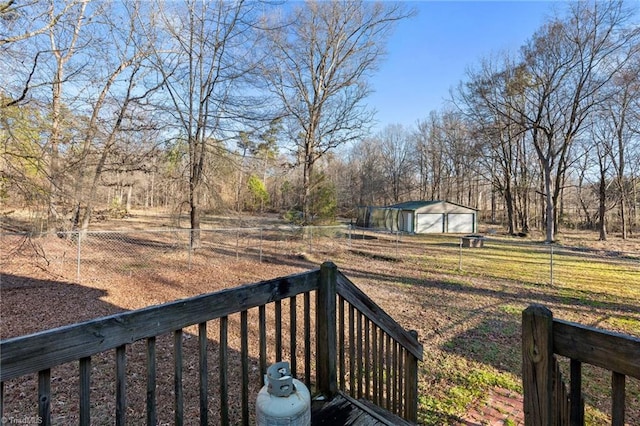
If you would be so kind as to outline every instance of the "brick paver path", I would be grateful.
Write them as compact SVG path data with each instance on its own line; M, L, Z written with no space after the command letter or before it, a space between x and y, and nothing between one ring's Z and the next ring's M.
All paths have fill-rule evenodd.
M500 388L494 388L489 392L489 396L482 402L470 409L457 425L460 426L502 426L506 425L513 426L519 426L524 425L523 402L522 395L512 391Z

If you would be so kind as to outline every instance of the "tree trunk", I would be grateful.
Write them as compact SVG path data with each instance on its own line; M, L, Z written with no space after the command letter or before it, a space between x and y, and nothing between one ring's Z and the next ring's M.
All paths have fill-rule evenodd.
M152 210L155 206L155 201L154 197L155 187L155 169L152 171L151 178L150 199L149 206ZM155 158L154 160L154 166L155 164Z
M191 184L190 197L190 226L191 230L190 235L190 247L193 249L197 249L201 247L200 218L200 213L198 208L195 190Z
M491 223L494 224L496 223L496 193L495 189L491 189Z
M61 130L60 128L62 119L61 114L61 98L63 73L61 68L62 64L58 62L58 69L54 81L52 90L53 94L52 99L52 120L50 140L51 146L49 180L50 188L48 200L48 214L47 227L58 221L59 217L58 209L60 200L61 182L59 153L60 135Z
M627 199L625 190L624 186L621 181L619 185L620 194L620 202L619 209L621 224L621 236L623 240L627 240L627 234L626 211L626 207Z
M640 214L640 209L638 208L640 200L638 198L638 191L636 182L636 178L632 176L631 181L632 194L632 198L633 202L631 203L630 220L630 232L633 232L633 229L637 227L639 222Z
M305 159L303 169L303 185L302 198L303 220L305 224L310 224L312 213L310 204L311 200L312 184L311 180L314 166L314 160L312 154L312 145L307 141L305 148Z
M515 225L514 206L514 202L511 190L510 184L507 184L507 186L505 189L505 200L507 213L508 227L508 235L515 235Z
M545 242L550 243L554 242L555 232L554 197L552 191L552 183L550 165L547 161L544 165L543 175L544 183L545 218L545 236L546 234Z
M603 170L601 170L600 177L598 192L599 194L599 221L598 225L599 231L599 241L606 241L607 238L606 223L605 217L606 213L606 176Z
M128 213L131 209L131 204L132 194L133 184L129 184L131 185L128 185L127 199L126 204L126 210Z

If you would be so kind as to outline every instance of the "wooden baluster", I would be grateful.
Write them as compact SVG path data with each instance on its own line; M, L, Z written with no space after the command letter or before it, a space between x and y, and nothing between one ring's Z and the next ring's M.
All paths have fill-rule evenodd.
M404 389L404 379L406 372L404 368L405 351L402 346L398 343L399 352L398 361L398 384L397 388L398 396L398 407L397 414L402 417L404 414L404 408L406 405L404 401L405 396L403 391Z
M116 426L126 426L126 345L121 345L116 348L116 422Z
M260 305L259 308L259 356L260 372L259 383L261 387L264 381L263 378L267 371L267 347L266 324L266 305Z
M349 327L349 387L349 395L355 397L356 393L356 382L355 371L356 367L355 358L356 357L355 352L355 309L353 305L349 304L349 311L348 315Z
M386 342L385 344L386 358L385 366L386 366L386 402L385 406L388 411L391 411L392 405L392 395L393 393L391 383L393 371L392 368L393 363L392 362L391 338L389 334L385 334L385 338Z
M203 322L198 325L199 347L199 384L200 420L200 424L204 426L208 424L208 373L207 350L208 343L207 334L207 323Z
M378 352L378 362L377 366L378 372L378 406L383 407L384 399L385 395L384 388L384 383L385 371L384 364L385 364L384 331L379 327L378 334L378 341L379 345Z
M0 418L1 420L4 416L4 382L0 382Z
M370 325L371 321L367 317L364 324L365 328L364 333L364 372L365 384L364 395L367 399L371 400L371 394L370 383L371 385L370 373L371 361L370 356L371 352L370 343Z
M612 426L624 426L625 422L625 375L616 372L612 372Z
M405 419L417 423L418 401L418 360L410 351L406 351L406 356L405 360L406 368L406 405L407 403ZM418 337L416 330L408 331L417 341Z
M246 310L241 312L241 349L242 389L242 424L248 426L250 421L249 414L249 394L248 387L249 377L248 354L248 315Z
M311 325L310 296L310 292L305 292L303 300L304 304L304 331L305 353L305 384L310 390L311 386Z
M220 318L220 329L219 378L220 407L221 425L224 426L229 426L228 392L228 377L227 373L228 361L228 316L224 316Z
M147 348L146 352L147 364L147 384L146 397L147 425L151 426L155 426L157 423L156 389L156 337L151 337L147 339Z
M399 345L396 341L392 341L392 347L393 351L392 358L392 366L393 370L392 379L392 396L393 394L392 403L392 412L397 415L399 411L398 406L399 406L398 402L399 394L398 396L399 384L399 377L400 373L398 369L399 365L399 360L398 351Z
M290 343L289 341L290 349L290 369L293 377L297 377L297 327L296 304L296 296L292 296L294 297L289 298L289 309L290 331Z
M183 333L182 329L174 331L174 390L175 394L174 403L174 423L179 426L183 425L184 417L184 402L182 380L183 382L183 373L182 369L183 363L183 350L182 343Z
M345 367L345 300L340 295L338 298L338 313L339 317L338 322L338 342L339 346L338 350L339 364L339 389L344 392L345 390L345 376L346 374Z
M379 353L379 343L378 339L379 331L378 327L374 324L372 327L372 394L372 402L377 405L380 405L380 395L379 370L378 366L380 362Z
M85 426L90 426L91 423L90 418L90 388L91 366L91 357L85 357L80 359L79 364L79 409L80 425Z
M582 363L574 359L571 359L570 364L570 424L574 426L583 425L584 423L584 400L581 387L582 380L581 369Z
M357 395L358 399L362 398L363 384L363 377L362 373L363 369L363 326L362 322L363 317L362 313L358 311L357 313L356 348L356 369L357 391Z
M50 387L51 369L40 370L38 374L38 415L42 425L51 425L50 407L51 391Z
M276 357L275 361L278 362L282 361L282 304L280 300L275 302L275 347Z

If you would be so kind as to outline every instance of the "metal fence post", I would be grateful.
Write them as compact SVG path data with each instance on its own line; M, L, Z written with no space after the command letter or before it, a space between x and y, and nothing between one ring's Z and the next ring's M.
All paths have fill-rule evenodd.
M77 275L76 279L79 284L81 281L81 242L82 234L79 230L77 233Z
M264 229L260 228L260 238L259 255L259 263L262 263L262 257L263 253L262 249L263 239L263 230Z
M193 239L193 229L190 229L189 232L189 237L188 256L188 270L191 270L192 262Z
M553 286L554 282L554 252L553 243L551 243L550 246L550 285Z
M399 255L399 241L400 235L399 231L396 231L396 242L395 246L396 256L397 258Z

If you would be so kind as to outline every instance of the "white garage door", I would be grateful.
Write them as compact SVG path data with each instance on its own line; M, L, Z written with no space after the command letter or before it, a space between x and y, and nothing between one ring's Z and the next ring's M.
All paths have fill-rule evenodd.
M444 232L444 218L443 214L417 214L417 226L416 233L440 233Z
M450 213L448 216L448 233L470 233L474 232L474 223L473 214Z

